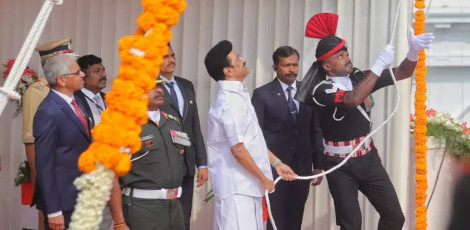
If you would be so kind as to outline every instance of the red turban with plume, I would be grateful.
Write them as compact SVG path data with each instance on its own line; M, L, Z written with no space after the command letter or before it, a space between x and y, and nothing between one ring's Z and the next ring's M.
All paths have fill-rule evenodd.
M321 61L322 61L341 50L347 51L346 43L345 40L335 36L338 20L338 15L331 13L320 13L311 17L306 26L305 36L308 37L321 39L317 47L315 55L318 61L313 62L303 79L300 88L296 91L295 99L300 102L310 105L312 104L312 91L317 84L326 79L326 74L321 65Z
M306 26L305 35L307 37L313 38L317 38L321 39L317 47L316 51L316 55L317 61L322 61L341 50L347 50L345 45L346 43L344 39L339 38L335 36L338 20L338 15L331 13L320 13L311 17Z

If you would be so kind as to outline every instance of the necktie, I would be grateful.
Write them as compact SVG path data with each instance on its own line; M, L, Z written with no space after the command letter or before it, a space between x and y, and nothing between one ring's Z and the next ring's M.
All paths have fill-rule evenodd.
M104 109L104 104L100 96L99 95L95 95L93 99L96 105L97 105L97 109L98 109L100 113L101 115L101 113Z
M87 134L88 136L89 134L89 130L88 121L84 114L82 112L75 100L73 99L71 103L74 110L78 117L80 121L84 127Z
M174 84L176 83L172 82L166 82L168 83L164 83L170 88L170 94L172 97L174 101L176 106L178 109L179 111L179 105L178 100L175 89L174 88Z
M295 122L296 122L298 113L297 108L294 101L293 100L291 92L293 88L292 86L288 86L287 90L288 96L288 104L291 115L294 121Z

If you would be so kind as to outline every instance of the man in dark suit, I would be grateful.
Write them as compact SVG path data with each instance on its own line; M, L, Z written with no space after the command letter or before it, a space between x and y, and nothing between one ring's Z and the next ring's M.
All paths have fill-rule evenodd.
M100 123L101 114L106 107L104 100L105 94L101 91L106 87L107 79L106 70L102 62L102 59L94 55L86 55L77 59L77 62L81 69L85 73L84 82L84 87L74 93L74 96L81 99L84 103L85 110L91 117L93 122L92 127Z
M180 77L174 76L175 66L175 54L170 44L168 44L168 53L164 57L163 63L160 67L160 78L167 81L164 85L165 102L161 109L163 111L179 118L183 126L183 131L187 133L191 141L191 146L185 149L185 161L184 174L182 186L182 194L180 200L183 207L185 222L185 228L189 230L192 205L192 200L194 184L195 166L198 168L197 181L197 187L202 186L208 178L207 163L207 158L204 141L201 131L199 118L195 96L194 85L189 81Z
M60 55L48 59L44 66L44 72L51 90L39 106L33 121L33 134L35 138L35 159L37 167L37 176L33 204L37 203L37 208L43 211L45 215L45 229L61 230L67 228L75 205L78 192L72 182L81 175L78 165L78 159L80 154L87 149L91 141L89 119L84 111L82 102L78 99L73 97L73 93L83 87L83 78L84 74L74 59L68 56Z
M453 196L453 203L451 213L452 213L449 222L448 230L461 230L468 229L470 225L470 218L468 218L468 211L470 208L470 175L465 175L461 178L460 178L455 188Z
M268 147L281 161L289 166L299 175L311 175L313 166L313 174L321 173L323 150L322 137L316 113L303 104L292 99L301 83L295 80L298 73L299 57L298 51L289 46L281 46L273 53L274 69L277 74L276 78L271 82L254 90L252 98L252 103L255 109L259 123ZM290 182L280 181L276 187L276 192L270 195L270 200L274 219L279 230L301 230L304 207L309 191L309 181L300 180ZM316 185L321 184L322 176L312 183ZM274 229L269 221L267 229ZM279 177L273 169L273 178Z

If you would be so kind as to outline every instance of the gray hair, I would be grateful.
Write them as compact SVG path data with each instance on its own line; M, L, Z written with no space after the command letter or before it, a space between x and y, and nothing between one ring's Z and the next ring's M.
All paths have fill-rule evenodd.
M77 60L79 56L78 54L71 52L73 53L65 53L59 54L52 56L52 57L56 56L60 56L62 55L71 57L75 60ZM52 58L50 57L44 57L46 58L42 58L40 59L41 63L41 65L44 69L45 62L46 64L47 59Z
M71 64L75 63L75 59L69 56L63 55L59 55L57 56L51 57L47 59L45 63L43 68L46 79L52 89L57 85L57 77L62 75L69 74Z

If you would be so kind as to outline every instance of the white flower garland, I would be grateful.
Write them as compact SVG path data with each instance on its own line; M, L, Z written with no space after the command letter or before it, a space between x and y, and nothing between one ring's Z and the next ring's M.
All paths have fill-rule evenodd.
M102 219L103 210L109 199L114 180L115 175L113 171L106 168L101 164L97 163L97 169L88 174L84 174L75 180L74 183L77 189L82 191L78 195L76 206L71 218L71 222L69 228L71 230L98 230L100 224Z

